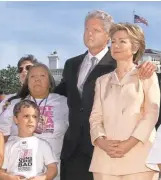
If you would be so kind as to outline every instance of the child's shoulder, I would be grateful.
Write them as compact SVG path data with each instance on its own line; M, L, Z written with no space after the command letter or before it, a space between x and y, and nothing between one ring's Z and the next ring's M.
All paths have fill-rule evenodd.
M12 147L14 147L19 141L19 137L17 136L10 136L10 138L8 140L5 144L5 148L8 149L12 149Z

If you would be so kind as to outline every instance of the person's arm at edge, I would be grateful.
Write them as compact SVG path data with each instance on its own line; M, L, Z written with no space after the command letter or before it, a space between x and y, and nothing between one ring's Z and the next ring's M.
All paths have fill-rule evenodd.
M0 169L2 167L4 158L4 138L2 133L0 131Z
M98 139L100 137L106 137L105 128L104 130L103 121L102 107L101 98L101 88L100 79L99 77L96 81L95 90L95 94L94 101L91 113L89 120L90 125L90 129L91 141L94 146L97 138Z
M0 180L20 180L20 176L14 176L7 173L6 170L2 169L0 169Z

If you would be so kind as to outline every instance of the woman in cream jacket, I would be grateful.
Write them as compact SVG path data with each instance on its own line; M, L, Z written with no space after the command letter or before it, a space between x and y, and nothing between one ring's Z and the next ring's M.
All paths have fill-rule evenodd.
M157 179L158 174L154 171L148 168L145 164L155 133L155 125L158 119L160 99L160 92L157 77L155 73L148 79L144 80L140 80L138 76L138 71L135 64L142 56L145 49L145 44L143 31L138 26L126 23L122 23L118 24L114 24L110 31L111 41L112 39L111 48L111 54L117 63L117 68L112 72L99 78L96 83L94 103L90 118L90 127L91 139L94 146L94 150L93 157L91 162L90 171L93 172L94 180L151 180Z

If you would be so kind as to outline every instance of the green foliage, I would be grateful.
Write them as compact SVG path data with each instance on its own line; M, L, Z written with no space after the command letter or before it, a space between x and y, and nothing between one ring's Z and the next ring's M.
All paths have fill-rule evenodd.
M0 72L0 90L4 92L6 94L10 94L18 92L18 91L20 87L19 78L17 72L17 68L13 66L7 65L9 66L5 69L1 69Z

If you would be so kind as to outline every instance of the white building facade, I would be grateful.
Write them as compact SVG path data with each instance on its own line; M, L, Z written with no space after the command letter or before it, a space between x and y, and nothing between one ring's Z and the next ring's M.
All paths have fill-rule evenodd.
M48 56L49 62L49 68L56 82L57 85L61 80L63 71L63 69L59 68L59 62L60 60L58 55L56 51L55 51Z

